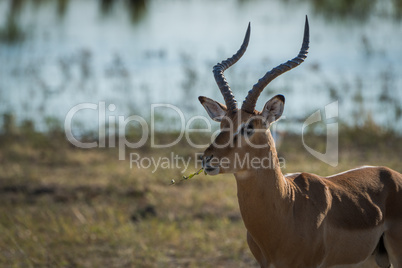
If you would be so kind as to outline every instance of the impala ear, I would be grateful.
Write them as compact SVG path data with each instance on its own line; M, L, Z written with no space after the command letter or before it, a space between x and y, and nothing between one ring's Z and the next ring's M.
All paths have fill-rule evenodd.
M219 122L223 119L222 118L226 115L227 110L226 106L209 98L201 96L200 95L199 100L200 102L203 106L212 120Z
M282 95L276 95L267 102L264 107L261 113L261 114L265 120L268 126L272 123L276 121L280 118L282 114L284 109L285 97Z

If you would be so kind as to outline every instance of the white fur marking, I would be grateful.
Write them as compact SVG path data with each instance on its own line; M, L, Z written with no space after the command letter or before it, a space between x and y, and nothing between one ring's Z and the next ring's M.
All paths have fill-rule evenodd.
M360 167L352 169L339 173L329 176L325 177L328 178L334 177L336 176L345 174L349 172L363 169L368 168L378 168L375 166L363 166L361 167Z

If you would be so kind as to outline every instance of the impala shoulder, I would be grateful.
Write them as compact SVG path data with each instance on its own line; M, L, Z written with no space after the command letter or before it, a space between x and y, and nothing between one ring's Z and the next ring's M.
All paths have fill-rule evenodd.
M292 176L288 176L288 181L290 181L295 188L297 192L311 196L324 196L326 191L327 191L327 186L325 181L322 177L315 174L310 173L306 173L302 173L292 174Z
M285 176L287 179L292 181L297 185L303 188L307 187L311 184L324 184L323 177L315 174L303 172L299 172L301 173L296 173L286 174Z
M327 213L331 203L332 198L328 187L325 180L324 181L322 177L315 174L307 173L300 173L295 175L289 179L293 187L294 194L294 198L293 215L302 221L306 214L310 215L317 227L321 225Z

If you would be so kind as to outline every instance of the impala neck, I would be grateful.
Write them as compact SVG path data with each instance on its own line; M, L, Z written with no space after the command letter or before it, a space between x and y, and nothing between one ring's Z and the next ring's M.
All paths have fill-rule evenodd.
M262 205L267 202L279 204L280 203L288 198L289 186L281 171L278 157L273 138L270 133L267 133L268 140L267 141L270 149L258 149L254 155L249 157L255 157L269 159L264 164L264 166L259 168L250 168L244 171L238 172L234 174L236 178L238 191L239 203L246 202L244 203L256 202ZM259 198L265 200L257 200Z

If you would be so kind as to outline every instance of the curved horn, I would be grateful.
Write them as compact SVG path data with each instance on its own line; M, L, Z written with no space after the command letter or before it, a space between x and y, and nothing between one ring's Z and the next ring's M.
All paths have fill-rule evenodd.
M309 28L308 19L306 15L303 41L301 49L297 57L282 64L274 68L270 71L265 74L253 87L249 92L242 105L241 109L249 113L253 113L256 105L256 103L260 94L267 85L274 79L280 75L298 66L304 61L307 56L309 45Z
M237 109L237 103L227 82L223 73L223 72L234 64L242 57L246 50L249 42L250 34L250 23L249 23L245 37L243 42L239 50L232 57L217 64L213 67L213 71L215 79L220 90L223 96L229 113L234 113Z

